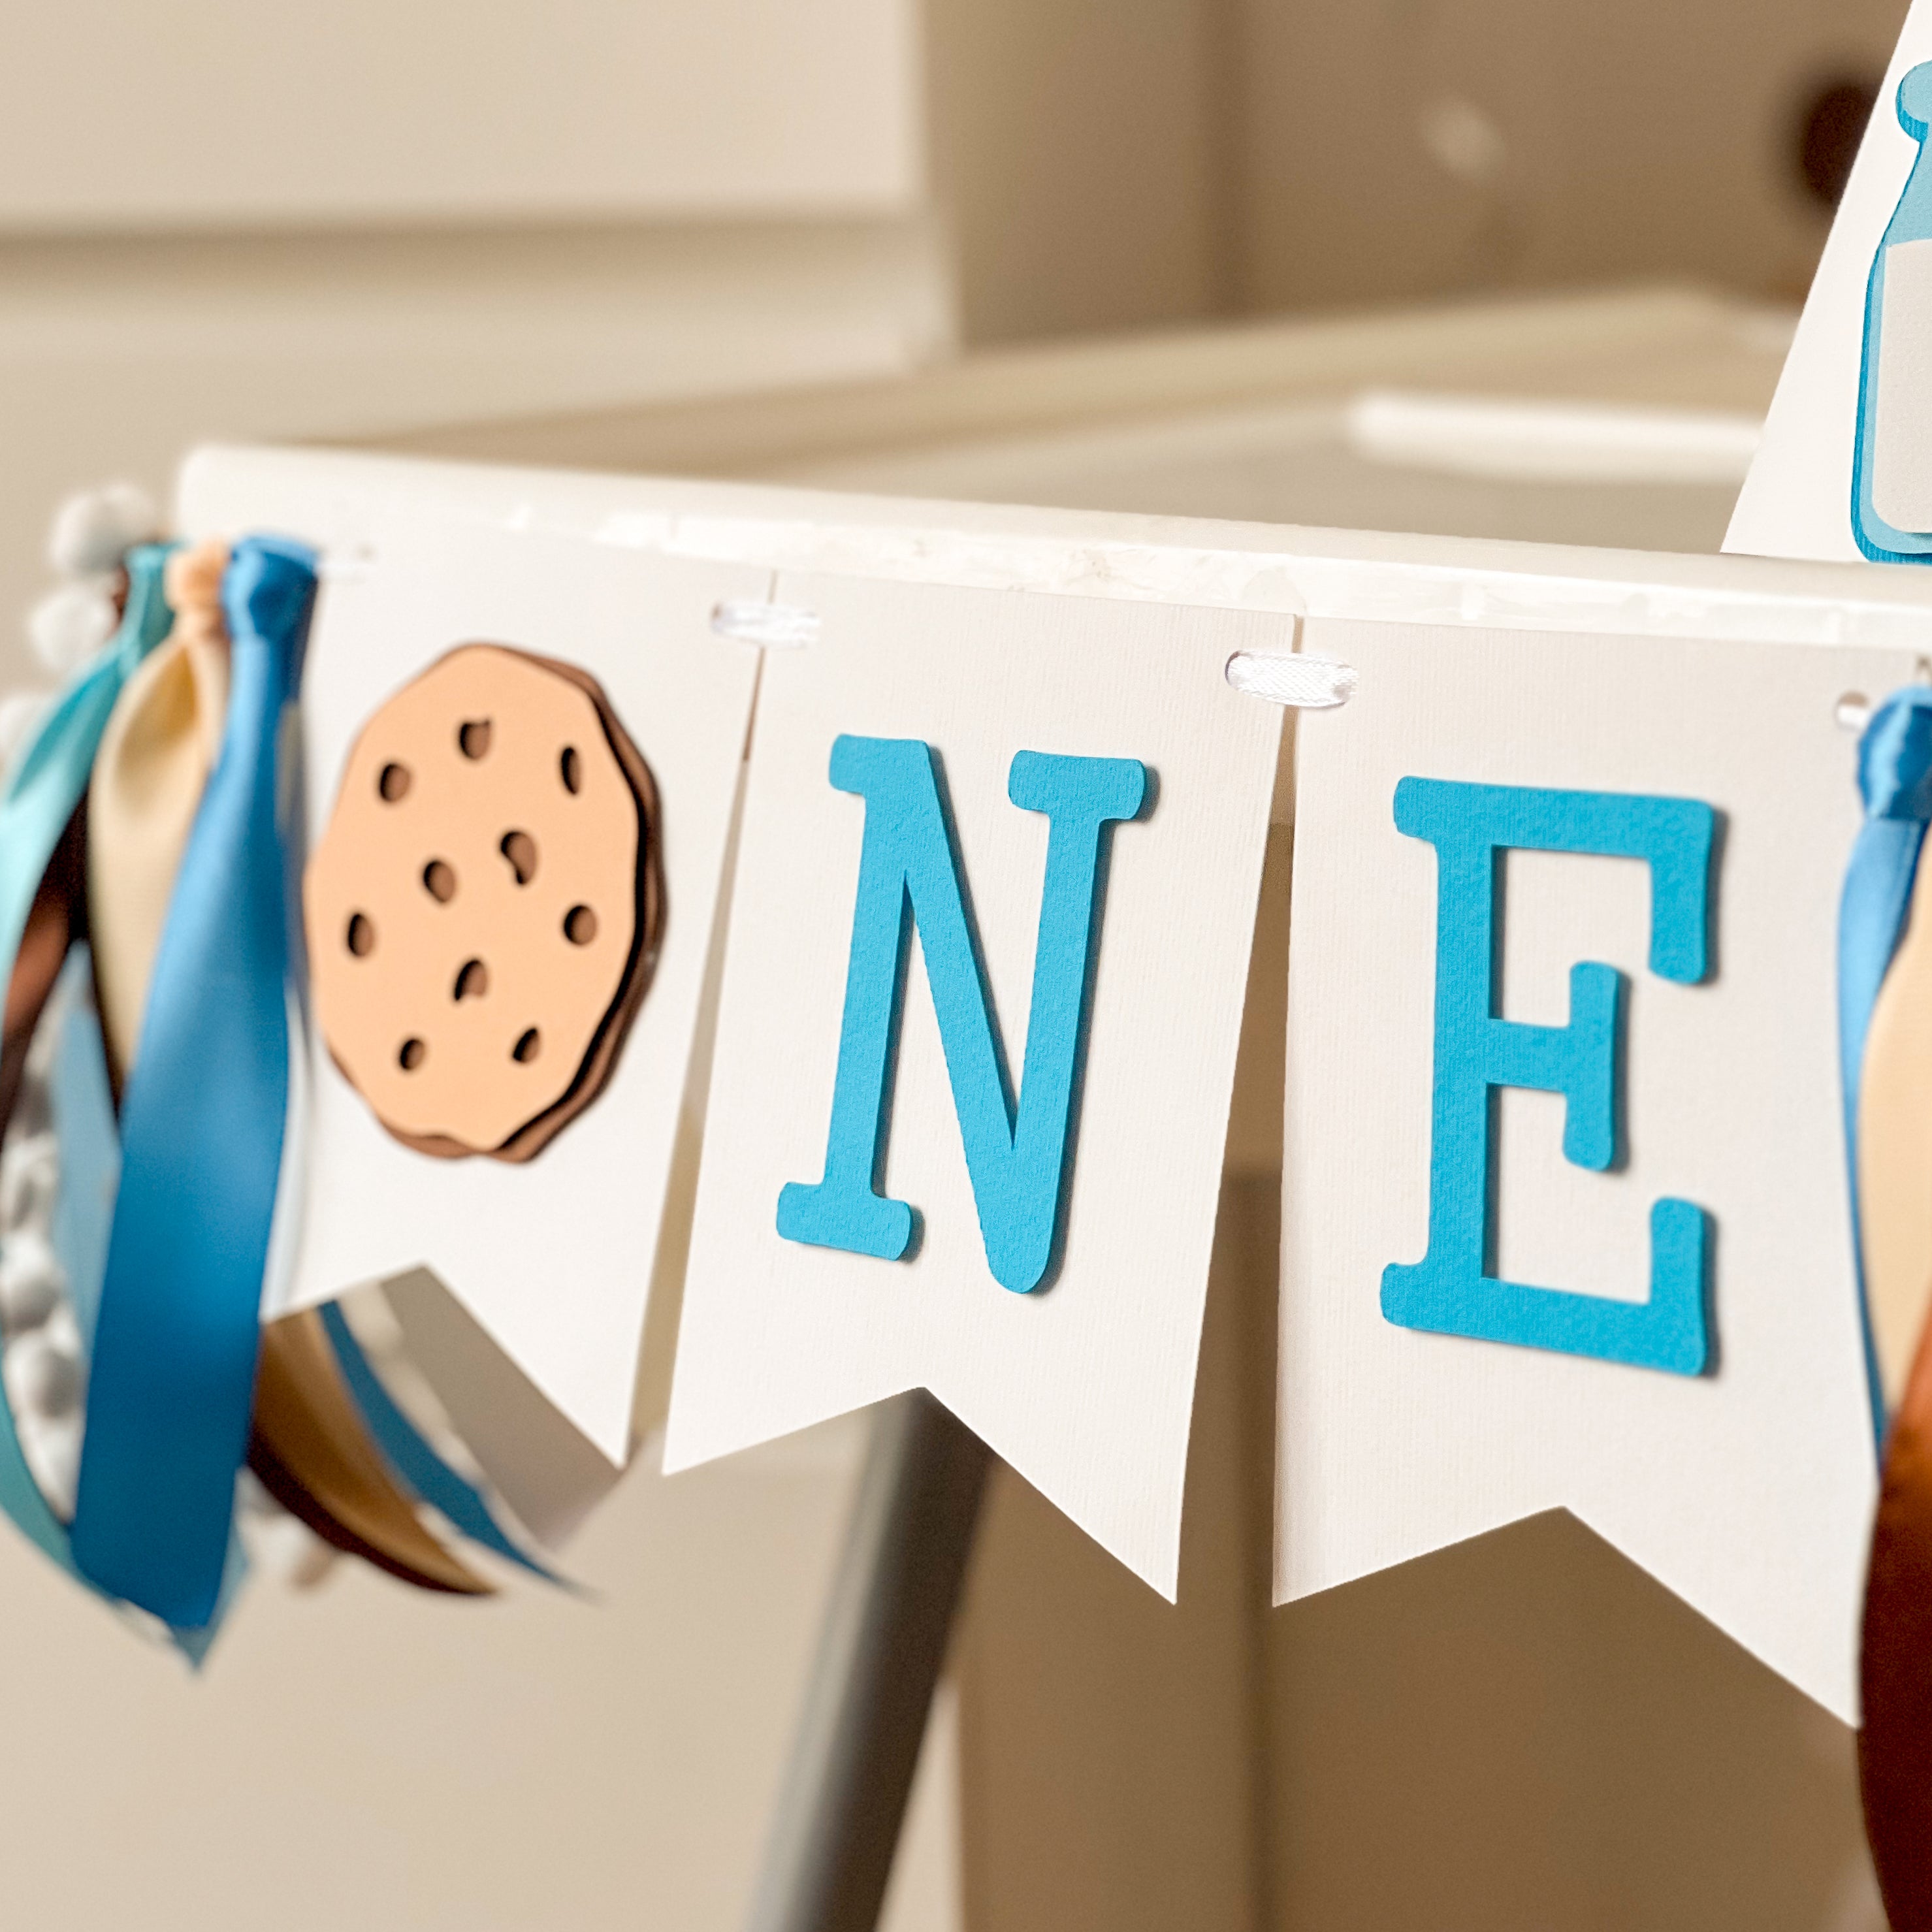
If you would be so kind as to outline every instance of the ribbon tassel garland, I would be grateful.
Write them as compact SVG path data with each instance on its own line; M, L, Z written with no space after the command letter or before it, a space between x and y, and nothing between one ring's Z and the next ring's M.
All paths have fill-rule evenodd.
M229 679L229 640L220 600L230 554L226 543L213 538L170 556L164 578L174 627L124 686L97 752L86 817L86 929L110 1074L118 1092L136 1049L166 913L224 732ZM248 1462L269 1494L331 1546L356 1555L418 1587L488 1594L490 1586L459 1564L419 1522L387 1450L367 1438L378 1432L368 1400L351 1396L310 1312L283 1318L264 1329ZM69 1292L84 1334L91 1338L105 1261L106 1228L101 1228L95 1266L67 1266ZM62 1262L77 1260L72 1239ZM41 898L50 898L51 869Z
M245 1457L259 1344L259 1312L280 1172L290 1090L290 863L278 814L281 718L294 698L316 581L312 556L298 547L256 538L237 545L222 590L232 656L228 715L220 754L200 806L160 939L136 1059L128 1071L122 1118L123 1166L97 1324L73 1544L76 1562L98 1585L181 1628L204 1626L215 1613L232 1522L236 1474Z
M0 1065L0 1132L41 1019L93 1039L105 1159L118 1158L118 1186L67 1288L87 1357L86 1421L71 1525L50 1504L0 1400L0 1505L44 1551L84 1583L161 1618L190 1657L202 1654L244 1566L234 1527L238 1472L250 1462L271 1494L326 1541L422 1588L486 1595L495 1587L448 1550L417 1508L438 1509L452 1530L500 1558L550 1578L498 1525L488 1498L449 1465L392 1396L336 1308L260 1325L264 1286L294 1193L286 1171L304 996L293 800L292 718L316 585L314 556L300 544L256 537L185 551L153 544L128 554L125 615L111 643L71 680L13 767L0 798L0 967L8 997ZM97 992L80 1016L49 1005L56 982Z

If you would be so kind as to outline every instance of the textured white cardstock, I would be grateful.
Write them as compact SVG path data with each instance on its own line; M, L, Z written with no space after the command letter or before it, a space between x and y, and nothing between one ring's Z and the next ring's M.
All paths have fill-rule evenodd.
M770 574L742 567L674 561L538 531L517 532L460 519L398 496L370 514L352 550L324 553L324 578L304 682L302 710L310 827L326 824L351 746L368 718L392 692L458 644L504 644L578 664L597 678L656 778L667 909L662 950L649 992L602 1095L531 1162L437 1159L410 1149L386 1132L316 1039L312 1043L305 1180L292 1264L270 1316L419 1268L431 1270L538 1390L614 1463L627 1458L640 1344L757 669L756 648L716 636L709 620L721 599L764 596ZM326 530L343 521L339 482L319 471L312 521L298 501L276 502L284 527Z
M1833 717L1842 694L1888 692L1912 674L1907 653L1861 649L1558 635L1316 620L1306 647L1355 665L1360 686L1346 706L1300 721L1288 1002L1278 1439L1276 1600L1302 1597L1554 1506L1564 1506L1772 1667L1848 1721L1856 1721L1856 1624L1876 1468L1851 1251L1837 1064L1834 947L1838 892L1859 817L1853 736ZM1711 1216L1714 1367L1698 1377L1393 1326L1380 1312L1384 1268L1421 1259L1429 1236L1437 880L1435 849L1396 829L1394 788L1404 776L1700 799L1720 814L1711 974L1696 986L1666 982L1647 970L1651 880L1640 861L1516 850L1504 855L1498 1016L1556 1026L1568 1020L1571 964L1601 960L1626 976L1626 1165L1600 1174L1566 1162L1558 1096L1502 1090L1492 1222L1501 1278L1634 1300L1648 1294L1649 1206L1664 1196L1690 1200Z
M1920 150L1900 125L1895 106L1900 82L1911 68L1932 57L1932 4L1913 0L1834 221L1768 414L1762 441L1735 508L1724 549L1760 556L1853 561L1862 556L1852 533L1851 498L1868 289L1874 256ZM1901 527L1918 527L1915 506L1932 499L1924 456L1912 446L1912 427L1932 417L1932 370L1914 316L1924 314L1917 284L1925 280L1923 246L1906 245L1889 260L1879 374L1883 400L1874 485L1882 514L1889 501Z
M1157 1588L1173 1594L1196 1366L1240 1019L1282 714L1228 688L1223 669L1234 650L1281 646L1281 620L1257 614L800 576L782 578L775 599L819 614L817 641L767 658L748 774L664 1466L680 1469L922 1384L1094 1538ZM883 1190L920 1210L924 1236L912 1258L890 1262L781 1239L775 1217L781 1189L824 1172L866 805L830 784L828 759L839 734L925 740L943 759L965 877L1008 1064L1022 1064L1048 823L1008 800L1008 767L1021 750L1141 760L1155 780L1152 808L1113 828L1060 1272L1034 1294L1010 1293L990 1274L917 940L909 968Z

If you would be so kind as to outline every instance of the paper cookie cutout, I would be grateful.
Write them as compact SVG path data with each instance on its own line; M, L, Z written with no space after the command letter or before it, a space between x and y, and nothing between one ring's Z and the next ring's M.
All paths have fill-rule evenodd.
M315 1012L334 1061L392 1136L436 1156L528 1160L593 1100L608 1078L647 985L658 943L663 902L655 782L595 680L574 667L507 647L478 643L454 649L386 700L352 746L331 818L308 863L304 903Z

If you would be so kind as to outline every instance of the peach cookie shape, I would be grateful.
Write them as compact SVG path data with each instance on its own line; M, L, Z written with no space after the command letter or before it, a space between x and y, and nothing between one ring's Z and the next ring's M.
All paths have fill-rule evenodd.
M589 1104L605 1082L646 986L658 941L662 899L654 782L594 679L573 667L504 646L476 643L454 649L391 697L368 721L351 750L332 816L307 868L304 902L316 1016L336 1064L391 1134L426 1154L527 1160Z

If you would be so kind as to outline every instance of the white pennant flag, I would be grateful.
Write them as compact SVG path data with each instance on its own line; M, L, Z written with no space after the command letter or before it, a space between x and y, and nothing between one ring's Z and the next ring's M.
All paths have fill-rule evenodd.
M664 1462L677 1469L922 1384L1096 1539L1164 1593L1173 1594L1195 1371L1243 997L1282 714L1226 682L1232 652L1286 646L1292 626L1280 617L1076 598L792 576L773 593L809 641L769 654L758 703Z
M654 971L601 1090L530 1160L444 1156L391 1132L332 1053L320 1012L308 1070L313 1094L297 1161L292 1252L264 1317L326 1301L370 1282L389 1282L410 1343L453 1412L473 1420L470 1444L512 1499L548 1496L525 1517L538 1533L561 1534L630 1456L640 1340L660 1244L759 653L712 628L719 604L766 592L770 572L746 565L677 559L604 542L562 518L535 528L517 476L295 452L216 452L191 469L183 495L190 528L272 527L297 531L322 548L324 578L303 685L302 706L310 844L325 841L356 742L385 704L458 646L494 644L592 678L651 775L662 878L662 931ZM529 903L539 904L558 872L598 856L516 839L536 807L518 791L528 778L492 776L516 720L496 720L500 758L476 766L485 783L485 866L533 878ZM500 958L478 1004L497 1007L506 1042L545 1016L505 1006L531 993ZM436 918L462 919L483 880L459 876ZM425 1285L427 1270L470 1318L458 1322ZM454 1012L472 994L467 976L445 985ZM554 509L572 506L567 482L548 491ZM380 932L370 963L385 962Z
M1354 698L1299 723L1284 1185L1276 1598L1296 1598L1556 1505L1567 1508L1732 1636L1848 1721L1856 1718L1856 1624L1876 1468L1849 1224L1838 1067L1834 951L1838 892L1859 815L1853 734L1834 715L1846 693L1884 694L1912 674L1907 651L1316 620L1308 648L1356 668Z

